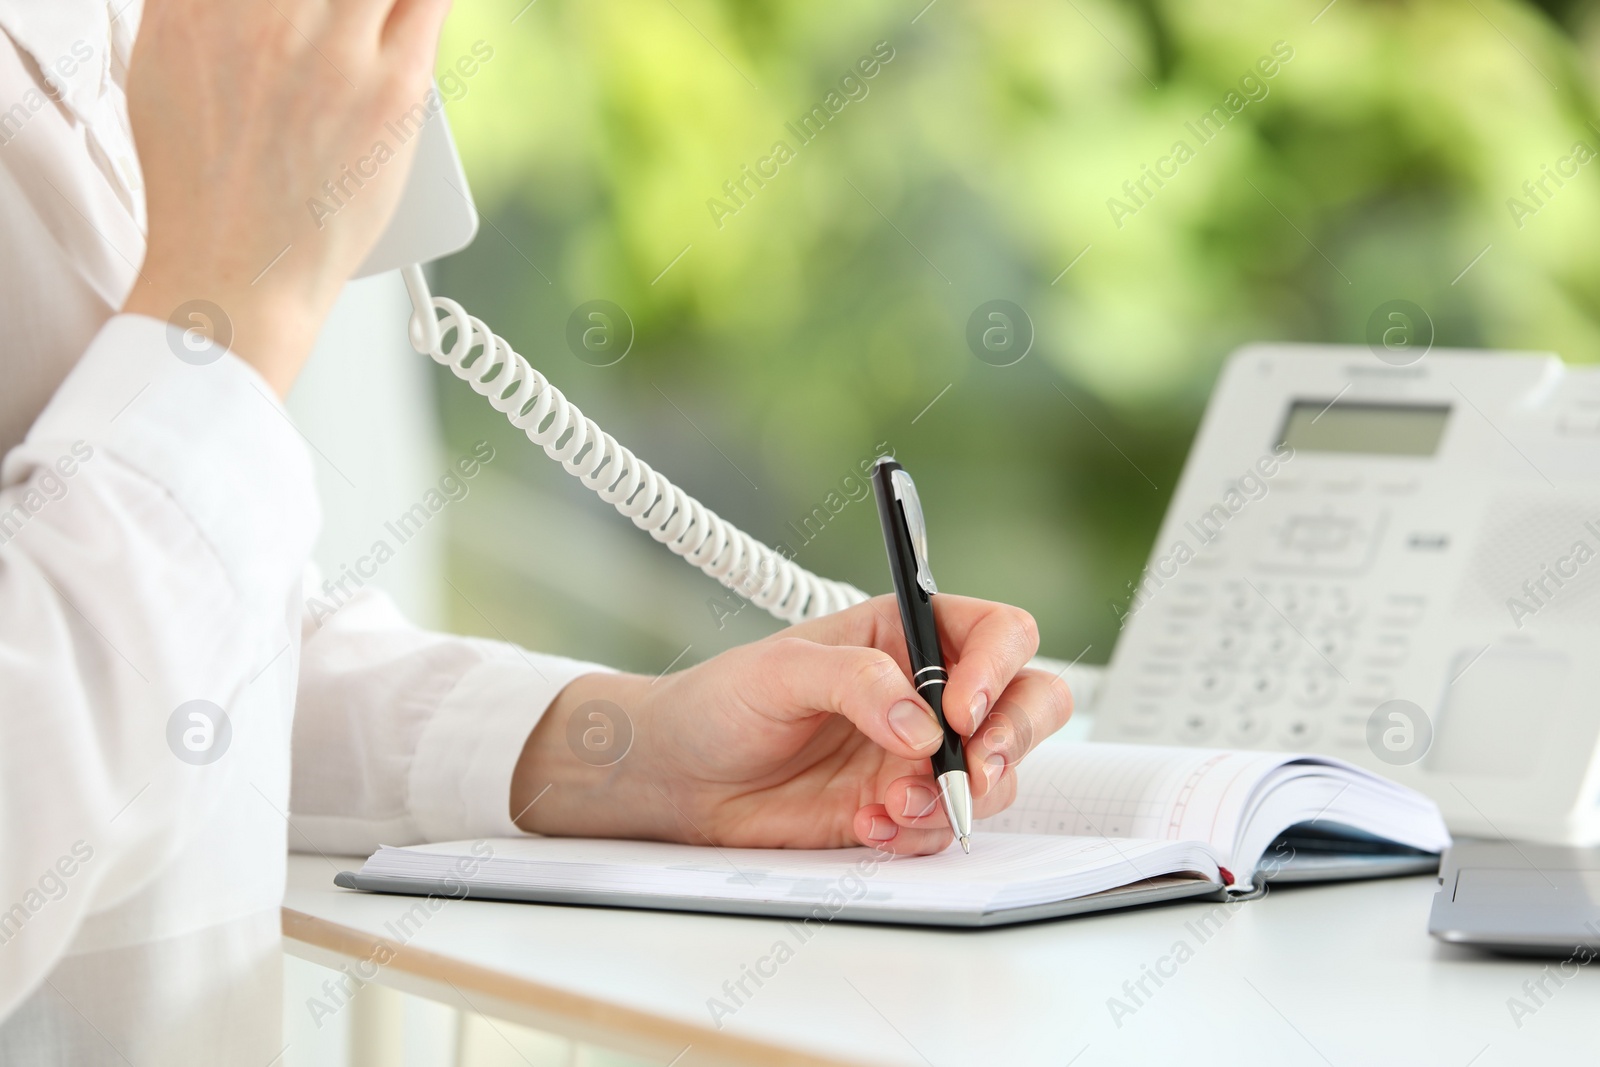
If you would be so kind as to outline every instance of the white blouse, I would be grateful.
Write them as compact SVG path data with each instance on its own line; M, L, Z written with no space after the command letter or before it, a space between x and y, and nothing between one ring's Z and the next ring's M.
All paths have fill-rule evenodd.
M163 322L116 314L144 256L143 193L121 86L141 3L98 0L0 0L0 500L0 1064L271 1064L282 1050L279 916L286 847L362 853L383 844L512 834L509 781L524 741L551 700L573 677L602 668L489 642L418 631L369 586L319 627L304 605L321 583L307 564L320 519L306 447L263 379L231 353L200 367L176 357L183 344Z

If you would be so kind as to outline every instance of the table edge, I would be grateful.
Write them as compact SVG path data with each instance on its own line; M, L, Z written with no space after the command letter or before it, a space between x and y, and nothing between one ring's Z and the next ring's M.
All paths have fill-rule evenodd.
M608 1033L693 1051L697 1054L683 1064L706 1062L771 1065L775 1067L862 1067L862 1061L833 1059L689 1023L577 993L392 940L284 905L280 911L284 938L357 960L387 959L378 966L427 981L449 984L466 1001L465 990L577 1022L589 1033ZM478 1010L467 1000L468 1010Z

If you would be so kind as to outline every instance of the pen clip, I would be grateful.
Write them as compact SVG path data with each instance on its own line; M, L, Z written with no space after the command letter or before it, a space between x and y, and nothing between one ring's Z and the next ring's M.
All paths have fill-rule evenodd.
M906 523L917 571L917 584L928 594L935 594L937 590L928 561L927 529L916 488L911 476L903 469L896 469L890 472L890 480L895 498L900 502Z

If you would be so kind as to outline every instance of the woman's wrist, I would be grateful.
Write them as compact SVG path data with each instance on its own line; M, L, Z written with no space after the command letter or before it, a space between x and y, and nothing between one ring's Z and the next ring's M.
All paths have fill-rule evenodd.
M298 297L270 287L235 286L212 277L172 277L147 265L140 279L136 281L123 306L123 313L144 315L170 324L185 332L184 348L195 353L195 362L208 362L226 348L256 369L281 398L286 395L312 349L326 311L311 297Z
M575 678L556 697L526 741L512 779L510 811L515 823L527 832L558 836L583 836L670 839L682 835L681 820L673 816L669 787L649 774L650 726L647 699L657 680L623 673L598 673Z

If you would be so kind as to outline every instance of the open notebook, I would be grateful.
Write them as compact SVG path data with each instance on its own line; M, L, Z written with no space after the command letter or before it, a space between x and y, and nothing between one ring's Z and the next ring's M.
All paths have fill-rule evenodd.
M1431 799L1341 761L1325 757L1084 742L1036 751L1021 768L1018 799L1008 811L976 824L970 857L954 847L932 857L898 858L866 848L803 851L718 848L650 842L536 837L381 848L357 873L341 872L335 882L347 888L406 894L959 926L987 926L1199 895L1234 898L1256 894L1265 882L1364 877L1432 870L1450 837Z

